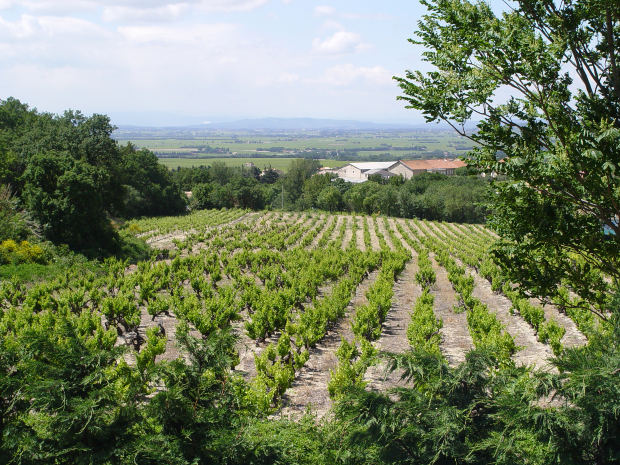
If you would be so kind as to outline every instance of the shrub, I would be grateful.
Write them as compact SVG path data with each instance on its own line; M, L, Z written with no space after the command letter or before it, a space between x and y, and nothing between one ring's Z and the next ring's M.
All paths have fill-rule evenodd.
M36 263L43 264L47 262L47 255L42 247L36 244L32 244L25 240L18 243L11 238L0 243L0 264Z

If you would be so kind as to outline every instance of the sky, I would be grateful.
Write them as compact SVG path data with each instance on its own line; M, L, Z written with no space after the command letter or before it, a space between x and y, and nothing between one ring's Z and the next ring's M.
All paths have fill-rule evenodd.
M408 43L424 10L416 0L391 0L384 2L373 0L165 0L0 0L0 100L12 96L42 111L60 113L67 109L81 110L84 114L101 113L110 115L114 124L159 125L178 125L246 118L279 117L306 117L417 124L424 118L395 99L400 90L391 76L403 76L406 69L426 69L421 60L421 48Z

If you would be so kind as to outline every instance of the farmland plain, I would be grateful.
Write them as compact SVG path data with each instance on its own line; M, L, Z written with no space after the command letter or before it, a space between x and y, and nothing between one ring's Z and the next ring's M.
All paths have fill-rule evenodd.
M180 158L201 159L195 166L211 163L217 159L235 167L244 162L233 160L237 158L285 158L306 157L344 161L371 161L405 159L448 157L452 158L463 155L471 148L471 144L458 137L451 131L434 129L402 130L350 130L232 131L197 129L167 129L157 128L147 129L118 129L113 136L121 143L130 142L138 147L149 149L162 159L171 158L176 161L163 161L168 167L190 166L176 160ZM280 161L273 161L270 166L281 169L282 165L277 165ZM261 160L255 165L262 167L266 163Z
M223 163L231 167L236 167L241 166L246 163L253 163L257 168L262 169L270 167L278 170L287 171L291 163L295 158L284 157L258 158L249 157L245 158L234 158L230 157L208 158L201 157L195 158L186 157L182 158L160 157L158 161L170 169L205 166L209 166L215 163ZM327 159L319 159L322 166L330 167L338 167L349 163L348 161Z

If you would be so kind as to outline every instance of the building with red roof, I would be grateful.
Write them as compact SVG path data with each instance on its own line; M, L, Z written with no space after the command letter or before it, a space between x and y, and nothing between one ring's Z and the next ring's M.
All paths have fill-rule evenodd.
M457 159L427 159L423 160L399 160L398 163L389 168L389 171L397 175L401 175L406 179L410 179L415 175L426 172L437 173L448 175L454 175L457 168L467 167L466 163Z

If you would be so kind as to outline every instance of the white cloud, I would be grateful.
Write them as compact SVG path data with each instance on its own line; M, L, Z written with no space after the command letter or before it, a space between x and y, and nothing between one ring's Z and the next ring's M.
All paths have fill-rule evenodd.
M277 77L277 82L286 84L290 84L298 82L300 80L300 76L298 74L285 72Z
M363 46L360 35L355 33L346 31L338 31L329 37L323 40L316 38L313 41L313 50L318 53L323 54L341 54L359 51Z
M368 84L377 85L392 85L391 74L384 68L380 66L368 67L358 67L351 64L342 64L330 68L325 71L322 77L317 80L316 82L338 87L350 85L357 81L361 81Z
M190 5L203 12L224 12L249 11L264 5L269 0L23 0L18 5L31 12L46 14L73 14L83 11L94 11L103 9L104 19L110 21L118 19L125 20L163 19L159 13L164 14L168 12L173 14L180 9L185 11ZM15 0L0 0L0 9L10 7L18 4Z
M324 20L322 27L326 30L344 30L344 26L340 23L336 21L332 20L326 20L325 22Z
M92 0L24 0L20 2L20 6L34 13L58 15L73 14L82 11L89 11L97 9L97 2Z
M319 5L314 8L314 13L319 16L330 16L334 14L335 12L335 8L325 5Z
M337 7L314 8L327 2L320 0L313 4L292 3L314 16L314 31L294 22L308 19L282 13L294 13L285 4L293 0L170 0L0 0L0 8L11 7L10 16L0 9L0 94L14 96L44 110L57 111L70 107L88 112L157 111L208 116L272 115L349 117L353 114L390 114L396 92L387 69L398 67L383 55L373 57L369 54L349 56L368 47L363 40L374 36L361 24L351 33L337 21L348 23ZM258 27L264 24L278 25L278 21L303 34L293 40L283 41L276 28ZM240 12L238 21L231 15L220 16L218 12ZM266 15L277 11L277 17L269 19ZM268 3L273 7L257 10Z
M198 5L199 9L206 12L226 12L249 11L257 8L267 3L268 0L203 0Z
M140 8L121 6L115 6L105 7L103 11L102 17L104 21L111 22L142 21L158 21L162 20L167 21L175 20L189 10L189 5L184 3L166 5L154 8Z
M0 17L0 40L16 40L23 41L29 39L41 40L45 38L71 36L86 37L96 36L105 33L104 29L96 24L86 20L70 17L42 16L22 15L19 19L13 22L7 21Z
M22 39L30 37L36 33L37 27L37 21L35 17L28 15L22 15L20 19L14 22L7 21L0 17L0 40Z
M202 24L187 27L179 26L168 27L162 26L129 26L119 27L118 31L123 38L133 43L155 43L168 45L185 44L190 44L201 45L205 50L216 44L222 44L229 41L237 26L230 24L214 24L210 25Z

